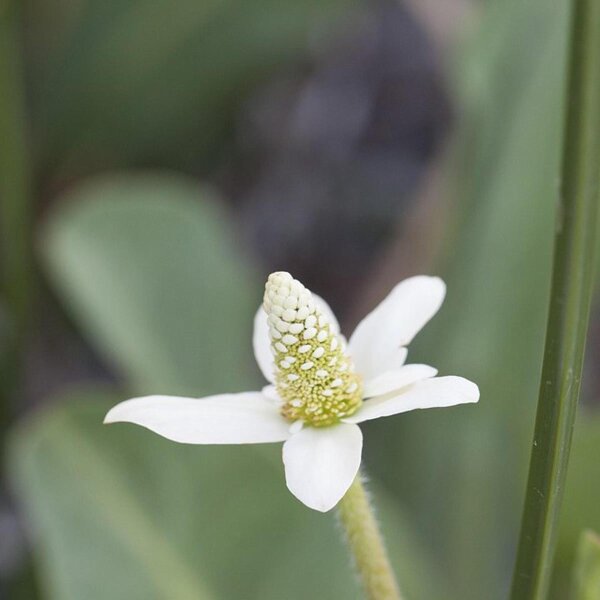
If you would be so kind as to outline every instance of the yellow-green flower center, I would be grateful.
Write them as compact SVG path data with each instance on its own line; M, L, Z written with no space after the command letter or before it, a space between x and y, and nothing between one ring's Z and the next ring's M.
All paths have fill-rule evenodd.
M362 403L362 380L354 371L351 359L345 352L345 341L339 336L328 319L316 305L311 293L288 273L278 272L270 275L266 285L263 306L268 316L269 332L275 364L275 382L278 393L283 401L281 409L282 415L291 421L300 420L311 426L326 426L335 424L342 418L353 414Z

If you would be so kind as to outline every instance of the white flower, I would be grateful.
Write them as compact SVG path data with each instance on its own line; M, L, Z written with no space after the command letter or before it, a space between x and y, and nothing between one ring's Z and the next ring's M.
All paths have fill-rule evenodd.
M360 323L347 344L340 332L337 321L328 305L285 272L271 274L266 285L263 305L255 317L253 343L256 360L269 384L261 391L217 395L199 399L167 396L148 396L125 401L112 408L106 416L105 423L130 422L143 426L173 441L194 444L233 444L283 442L283 457L287 487L302 502L314 510L329 511L343 497L356 475L361 461L362 432L356 423L418 409L449 406L479 401L479 389L474 383L459 377L436 377L436 368L420 364L404 364L407 353L406 346L442 305L446 285L437 277L417 276L399 283L384 301Z

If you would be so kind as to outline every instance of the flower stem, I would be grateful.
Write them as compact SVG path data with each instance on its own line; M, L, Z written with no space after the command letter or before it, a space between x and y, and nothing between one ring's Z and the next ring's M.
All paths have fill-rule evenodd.
M338 506L339 516L345 530L348 544L363 584L366 595L369 600L401 600L399 589L385 549L385 545L371 507L367 493L358 474L353 483Z
M572 12L565 135L564 139L560 196L547 333L538 405L525 503L511 596L512 600L541 600L547 596L560 507L565 480L575 414L579 391L594 276L594 252L597 239L600 170L600 0L572 0Z

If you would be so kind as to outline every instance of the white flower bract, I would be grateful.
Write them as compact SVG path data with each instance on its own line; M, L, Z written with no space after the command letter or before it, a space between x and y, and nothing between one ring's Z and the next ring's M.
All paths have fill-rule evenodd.
M113 407L106 416L105 423L128 422L140 425L176 442L194 444L234 444L284 442L283 457L287 487L296 497L310 508L324 512L332 509L344 495L358 472L362 451L362 435L357 423L422 408L444 407L479 401L479 390L475 384L461 377L436 377L437 370L427 365L404 364L407 353L406 346L437 311L444 300L445 285L438 277L416 276L399 283L382 303L361 322L347 342L340 333L338 322L326 302L308 290L287 272L272 273L267 282L263 303L254 320L253 348L258 365L269 384L260 391L218 395L199 399L168 396L150 396L128 400Z

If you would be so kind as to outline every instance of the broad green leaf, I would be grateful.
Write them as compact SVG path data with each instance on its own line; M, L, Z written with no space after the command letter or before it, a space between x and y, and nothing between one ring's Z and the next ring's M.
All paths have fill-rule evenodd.
M143 429L128 425L102 426L102 417L115 398L105 393L79 392L33 416L13 433L11 447L11 469L16 488L30 518L48 597L59 600L98 600L124 598L135 600L193 600L220 599L303 600L310 597L322 600L357 599L361 597L333 515L316 513L299 504L285 488L279 446L188 446L171 443ZM436 571L417 544L406 521L395 512L381 511L381 519L388 536L398 541L391 546L407 593L413 599L441 598L445 587L436 587Z
M41 540L40 559L56 598L104 598L104 588L96 579L96 564L102 576L114 570L114 582L130 593L152 598L169 579L165 564L180 563L183 596L199 584L206 594L226 598L359 598L354 578L331 515L319 515L298 504L285 488L279 447L184 447L132 426L100 426L109 403L79 397L39 416L14 436L13 466L20 490ZM138 391L201 394L254 385L246 365L251 359L250 328L259 295L249 281L248 266L240 255L222 214L195 186L179 178L121 176L104 178L73 192L50 222L42 241L52 282L94 344L122 371ZM382 513L404 585L413 598L439 597L437 571L421 553L407 521L395 506Z
M205 394L250 389L258 384L251 374L256 372L251 345L251 324L260 299L259 287L253 285L253 271L249 261L243 258L225 214L211 192L182 177L162 175L110 175L86 183L69 193L48 223L43 237L42 254L54 285L92 341L109 360L121 369L127 381L138 393Z
M600 538L594 531L586 531L581 535L578 548L574 575L575 583L575 592L573 600L600 600Z

